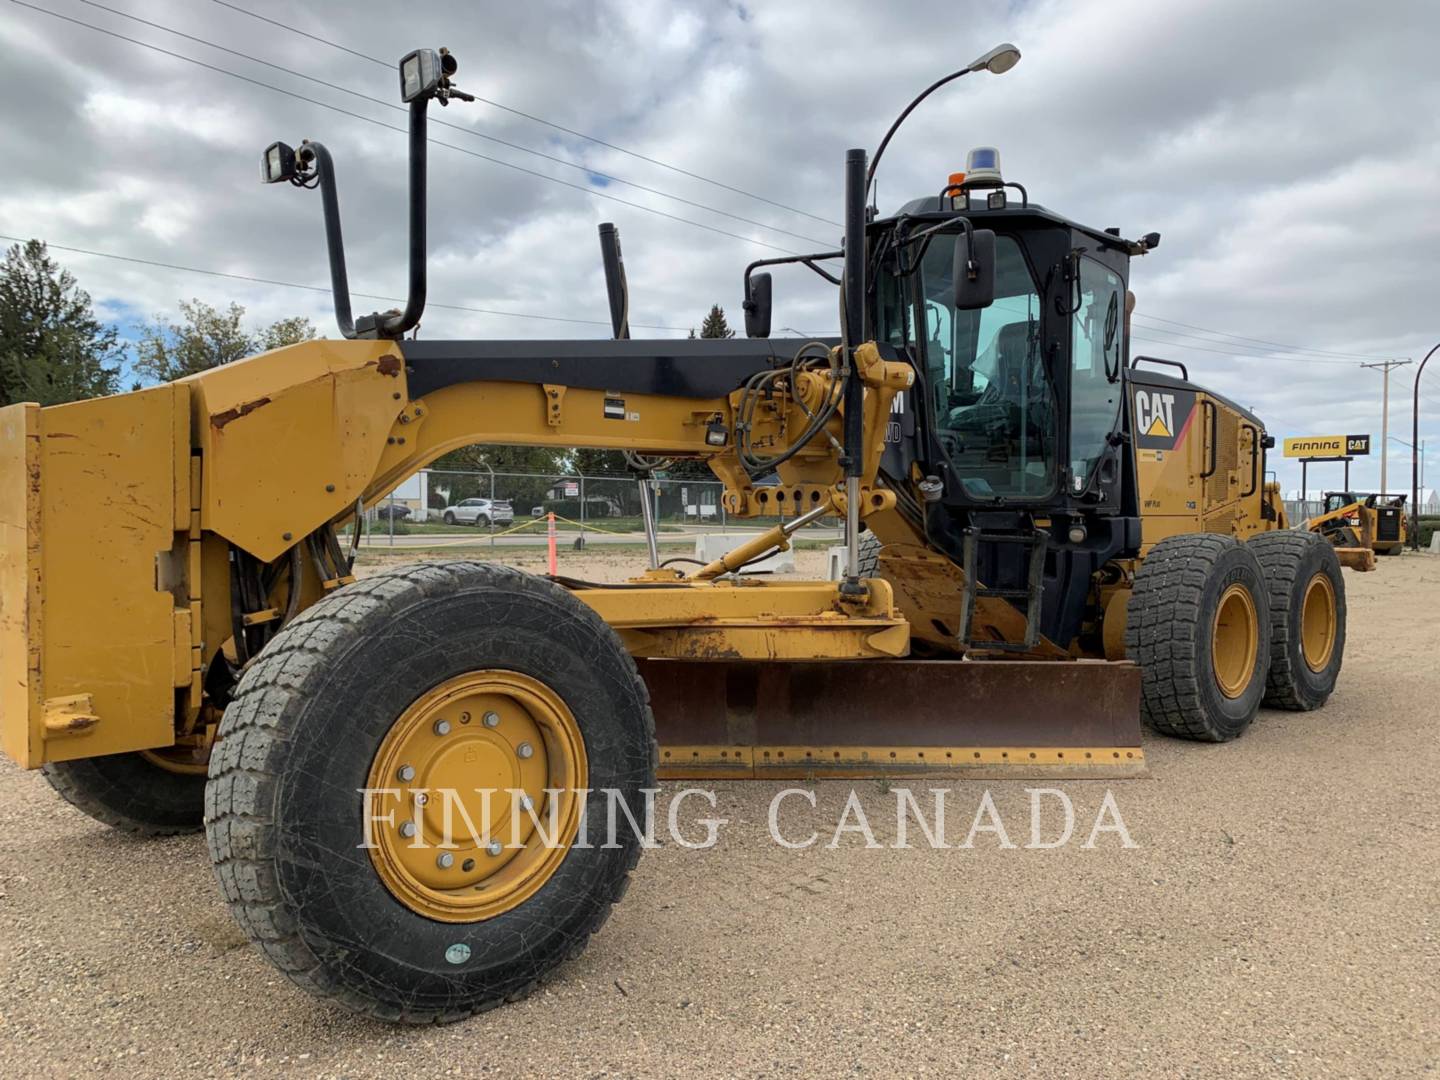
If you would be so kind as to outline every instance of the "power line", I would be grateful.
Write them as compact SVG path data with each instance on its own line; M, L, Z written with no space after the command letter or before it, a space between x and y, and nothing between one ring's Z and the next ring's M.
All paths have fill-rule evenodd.
M60 251L245 282L330 294L332 290L327 286L318 286L189 266L42 241L49 248ZM571 318L441 303L430 301L426 307L479 314L574 324L610 326L609 320ZM404 303L403 299L384 295L355 292L351 296L394 303ZM684 332L689 328L658 325L634 324L637 328ZM0 234L0 241L27 243L25 238Z
M407 133L407 129L333 105L167 49L29 3L24 0L10 0L17 5L130 43L245 82L250 84L400 133ZM528 168L430 137L429 143L582 192L589 196L608 200L654 215L747 243L794 255L800 252L729 231L550 176Z
M1336 364L1353 368L1357 366L1354 362L1301 356L1274 355L1262 357L1258 352L1240 352L1213 348L1165 339L1151 338L1135 335L1132 330L1131 340L1163 345L1173 348L1200 351L1244 359L1264 359L1268 361L1326 364ZM1151 328L1145 328L1154 332L1166 331L1155 331Z
M610 182L617 183L698 209L717 214L737 221L821 246L828 246L828 242L755 220L594 169L581 163L553 155L485 133L462 124L452 123L432 115L429 119L432 124L462 132ZM264 59L123 11L92 0L78 0L86 5L231 55L395 111L408 112L408 107L324 80Z
M840 228L841 223L685 169L658 159L622 147L602 139L478 95L475 99L493 107L676 173L787 211ZM252 18L390 69L396 67L393 63L346 46L332 40L249 10L227 0L211 0L216 4Z
M1161 333L1204 343L1214 346L1241 346L1241 342L1226 340L1211 336L1207 337L1158 326L1142 326L1141 329L1154 333ZM1310 350L1297 347L1286 347L1275 346L1263 348L1266 354L1278 352L1293 353L1304 358L1318 357L1327 359L1334 355L1321 350ZM1355 359L1358 363L1359 357L1358 353ZM1139 317L1137 312L1132 318Z
M1385 360L1390 358L1376 355L1308 349L1303 347L1289 346L1259 339L1254 339L1142 313L1137 312L1131 317L1140 319L1168 324L1223 337L1232 338L1238 341L1266 346L1283 351L1298 352L1357 360Z

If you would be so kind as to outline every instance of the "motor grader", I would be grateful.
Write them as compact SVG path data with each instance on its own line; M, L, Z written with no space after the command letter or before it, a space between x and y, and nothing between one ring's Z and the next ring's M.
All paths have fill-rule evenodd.
M1141 718L1159 733L1218 741L1240 736L1262 705L1314 710L1331 694L1344 653L1345 590L1331 545L1286 523L1264 459L1271 440L1254 414L1191 382L1182 366L1128 358L1129 262L1159 243L1081 225L1033 203L984 148L938 190L884 217L866 203L880 155L846 154L843 246L745 269L745 340L630 340L624 267L614 227L600 230L615 338L601 341L414 340L426 295L426 107L458 98L453 55L421 49L401 61L402 98L410 105L410 287L405 310L352 315L333 159L319 142L265 151L263 180L320 189L340 339L305 342L130 394L45 408L25 403L0 410L0 735L4 751L94 818L131 833L164 834L204 828L223 896L246 933L297 985L374 1016L417 1023L455 1019L522 995L587 941L622 895L642 848L636 829L607 844L585 842L587 821L641 816L657 777L839 777L928 774L1106 776L1142 770ZM641 473L672 457L705 461L722 482L729 516L778 522L704 567L659 559L621 585L455 560L390 569L356 582L344 530L397 484L448 450L474 443L622 449ZM770 338L773 269L816 271L837 287L842 338L815 341ZM848 560L840 581L759 580L740 571L822 517L844 521ZM964 70L1005 71L1019 52L1001 45Z

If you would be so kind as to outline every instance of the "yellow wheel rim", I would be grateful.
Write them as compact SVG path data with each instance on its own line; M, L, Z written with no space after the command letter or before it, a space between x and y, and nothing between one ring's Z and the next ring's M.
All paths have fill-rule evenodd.
M456 923L481 921L514 909L535 894L561 865L577 833L588 769L583 738L573 715L559 695L537 679L513 671L481 670L453 678L422 695L398 719L382 741L368 775L367 838L372 865L389 891L410 910L434 920Z
M1232 699L1240 697L1251 683L1258 647L1259 628L1254 601L1248 589L1239 584L1232 584L1222 593L1216 612L1212 633L1212 665L1218 685L1225 696Z
M213 728L208 733L180 739L174 746L139 751L141 758L164 770L175 774L204 776L208 774L208 766L213 738Z
M1314 673L1322 672L1330 662L1336 641L1338 624L1336 599L1333 584L1325 572L1317 572L1307 584L1302 604L1301 619L1301 642L1305 662Z

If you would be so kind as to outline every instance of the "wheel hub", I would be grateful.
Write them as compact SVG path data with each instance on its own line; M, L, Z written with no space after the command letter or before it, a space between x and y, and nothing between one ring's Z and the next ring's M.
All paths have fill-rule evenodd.
M1233 699L1241 697L1251 682L1258 648L1258 623L1255 605L1248 589L1239 584L1232 584L1223 592L1217 605L1212 634L1212 666L1219 688L1226 697Z
M422 695L396 721L378 748L369 776L370 853L373 867L393 896L416 913L447 923L479 921L509 911L537 892L561 864L578 830L581 790L588 780L584 744L577 722L561 698L539 680L517 672L484 669L453 678Z
M1338 624L1336 599L1333 584L1324 572L1316 572L1307 585L1302 603L1301 622L1301 645L1306 664L1314 673L1322 672L1329 665L1335 645Z

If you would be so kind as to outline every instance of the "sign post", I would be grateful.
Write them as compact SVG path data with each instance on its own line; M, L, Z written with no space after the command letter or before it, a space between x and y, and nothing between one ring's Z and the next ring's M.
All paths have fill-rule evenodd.
M1301 499L1308 502L1308 465L1317 462L1343 462L1345 466L1344 487L1348 492L1350 485L1349 476L1350 464L1354 457L1369 455L1371 439L1370 434L1353 434L1349 435L1327 435L1285 438L1283 445L1283 457L1300 459L1302 471Z

